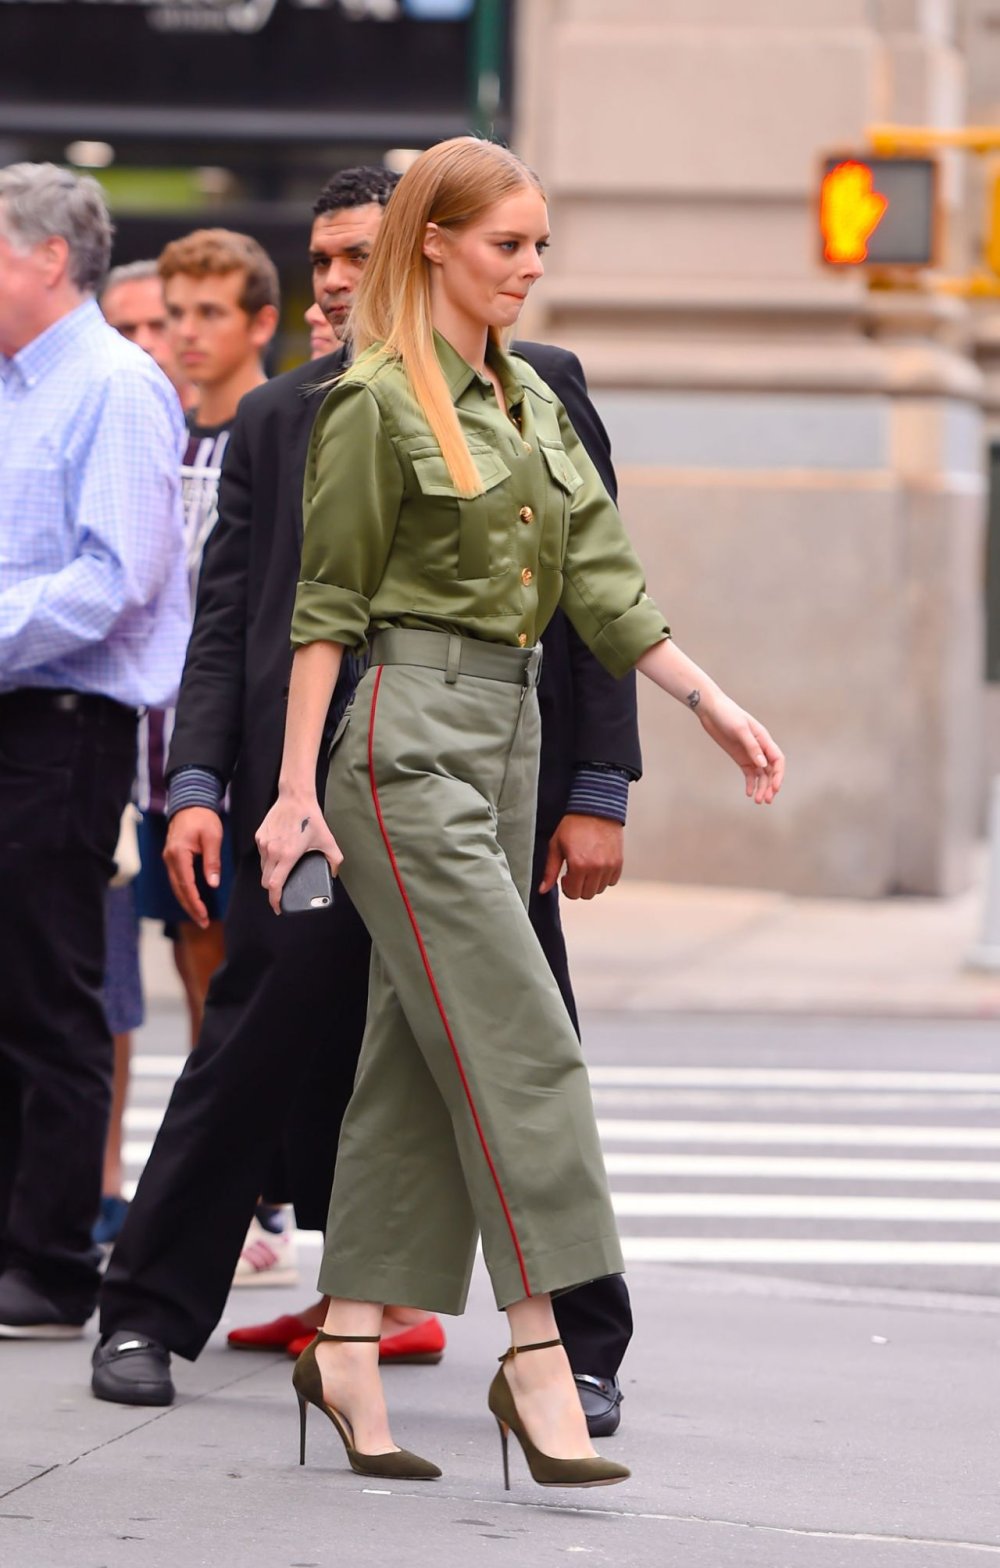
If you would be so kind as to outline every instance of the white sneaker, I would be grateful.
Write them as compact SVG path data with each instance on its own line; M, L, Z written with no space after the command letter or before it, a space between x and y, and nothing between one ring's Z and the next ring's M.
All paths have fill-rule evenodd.
M244 1246L239 1258L232 1283L233 1287L252 1287L297 1285L299 1281L296 1248L293 1234L289 1231L272 1232L261 1225L255 1216L250 1223Z

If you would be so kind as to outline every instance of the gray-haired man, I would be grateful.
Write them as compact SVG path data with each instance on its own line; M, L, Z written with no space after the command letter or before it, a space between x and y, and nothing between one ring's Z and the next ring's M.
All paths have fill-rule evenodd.
M179 460L185 432L176 393L150 358L106 324L94 299L108 267L112 228L99 186L50 164L0 168L0 885L0 947L5 965L0 997L0 1337L58 1337L80 1333L97 1296L99 1254L89 1234L98 1206L111 1080L111 1042L99 997L104 955L103 894L134 769L136 709L171 698L179 677L188 630L188 596L179 504Z
M167 315L163 284L157 259L147 259L117 266L109 271L100 295L100 305L106 320L124 337L149 353L173 384L184 408L191 407L196 399L196 391L183 376L167 336Z

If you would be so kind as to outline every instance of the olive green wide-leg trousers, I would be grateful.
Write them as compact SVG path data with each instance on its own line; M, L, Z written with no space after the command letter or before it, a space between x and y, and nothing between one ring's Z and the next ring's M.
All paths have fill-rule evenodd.
M394 662L372 665L334 742L326 803L327 819L344 855L341 878L373 937L368 1020L353 1096L343 1123L319 1286L328 1295L458 1313L464 1308L479 1232L499 1307L624 1269L581 1049L527 915L540 733L531 654L490 645L508 679L486 678L457 669L468 640L431 633L383 633L374 653L449 648L451 669Z

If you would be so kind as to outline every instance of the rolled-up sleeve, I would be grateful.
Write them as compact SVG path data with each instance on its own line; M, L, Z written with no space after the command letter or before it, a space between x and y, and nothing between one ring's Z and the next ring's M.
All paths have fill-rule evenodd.
M670 636L670 629L661 611L646 592L644 573L617 510L562 406L558 416L567 454L582 481L572 494L570 524L564 561L561 607L582 639L608 671L619 679L632 669L647 650Z
M372 598L384 575L397 525L403 492L402 472L377 399L367 384L347 382L333 389L320 410L311 437L303 494L304 539L301 570L291 628L292 647L329 640L357 649L366 643Z

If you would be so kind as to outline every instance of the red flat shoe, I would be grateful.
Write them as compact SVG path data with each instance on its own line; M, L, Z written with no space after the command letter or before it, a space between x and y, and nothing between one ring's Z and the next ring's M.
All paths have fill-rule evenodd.
M306 1350L316 1336L316 1330L309 1330L308 1332L290 1341L287 1346L287 1354L295 1361Z
M283 1315L269 1322L236 1328L228 1333L227 1342L231 1348L256 1351L280 1351L290 1347L299 1340L303 1347L311 1341L316 1332L298 1315Z
M435 1364L441 1361L446 1343L444 1331L437 1317L432 1316L424 1321L382 1338L380 1343L379 1358L381 1363L391 1362L399 1364Z
M380 1363L391 1362L398 1364L436 1364L442 1360L446 1342L444 1332L438 1319L432 1317L425 1321L382 1338L379 1355ZM311 1330L287 1344L288 1354L296 1359L308 1347L316 1333Z

